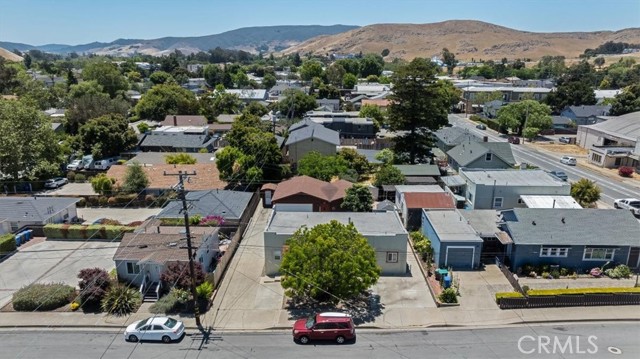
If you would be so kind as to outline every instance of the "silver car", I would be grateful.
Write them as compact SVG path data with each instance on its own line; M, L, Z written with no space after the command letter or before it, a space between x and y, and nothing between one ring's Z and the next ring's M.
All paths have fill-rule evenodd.
M127 327L124 333L124 337L125 341L136 342L144 340L147 341L161 341L165 343L169 343L175 340L179 340L183 336L185 327L181 321L168 317L151 317L146 319L134 322Z
M563 165L564 164L571 166L576 166L577 162L576 158L568 156L563 156L560 161Z

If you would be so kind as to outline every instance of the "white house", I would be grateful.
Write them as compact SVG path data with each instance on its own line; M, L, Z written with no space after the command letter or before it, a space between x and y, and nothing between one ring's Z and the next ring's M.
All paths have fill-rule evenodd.
M62 197L0 197L0 234L12 233L27 225L42 225L50 223L61 223L65 221L71 221L77 217L76 203L81 199L76 198Z

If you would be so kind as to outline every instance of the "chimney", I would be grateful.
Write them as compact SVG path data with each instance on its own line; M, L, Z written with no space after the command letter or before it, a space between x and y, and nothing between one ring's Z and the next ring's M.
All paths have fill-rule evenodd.
M174 114L173 119L174 126L177 126L177 116L175 115Z
M565 224L565 217L562 217L561 220L562 223Z

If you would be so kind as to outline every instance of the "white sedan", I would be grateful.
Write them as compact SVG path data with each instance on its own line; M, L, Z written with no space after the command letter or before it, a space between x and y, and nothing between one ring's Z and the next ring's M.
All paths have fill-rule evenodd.
M576 158L568 156L563 156L560 161L562 163L571 166L576 166L577 162Z
M181 321L168 317L151 317L146 319L134 322L127 327L124 333L125 341L137 342L142 340L149 341L161 341L165 343L180 339L184 333L185 326Z

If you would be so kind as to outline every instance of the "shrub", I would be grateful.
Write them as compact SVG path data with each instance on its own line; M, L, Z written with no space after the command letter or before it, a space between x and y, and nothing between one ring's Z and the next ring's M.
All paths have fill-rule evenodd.
M86 178L86 176L82 174L76 174L74 181L77 183L81 183L85 182Z
M551 296L555 295L578 294L608 294L615 293L619 294L628 293L640 293L640 287L612 287L608 288L577 288L555 289L548 289L530 290L528 293L529 296Z
M126 315L136 311L141 303L141 295L137 290L121 284L112 285L101 302L101 307L104 312L118 316Z
M108 197L107 204L110 206L114 206L117 202L116 198L114 197Z
M542 264L544 265L540 265L539 270L539 272L543 273L546 272L550 272L550 265L546 264Z
M634 172L634 170L632 167L622 166L623 167L619 167L618 172L619 175L623 177L632 177Z
M71 171L67 173L67 178L69 181L70 182L74 182L76 175L76 173L72 171Z
M447 288L439 295L438 299L443 303L458 303L457 296L455 289L451 288Z
M542 278L546 279L550 278L550 273L548 272L542 272L541 277L542 275Z
M204 226L209 226L213 227L220 226L224 223L224 219L222 216L212 215L208 215L200 220L199 225Z
M85 198L83 197L81 197L77 203L77 207L85 207L87 202Z
M190 271L188 262L171 262L166 264L165 270L161 273L161 281L163 282L163 286L170 288L189 289L191 285ZM200 285L204 280L204 273L201 266L199 264L195 266L195 271L196 285Z
M80 290L79 297L82 303L87 303L91 305L100 303L100 302L106 294L111 284L111 279L109 274L104 269L95 267L97 268L87 268L83 269L79 272L78 277L80 279L79 286Z
M560 276L560 272L557 270L553 270L550 272L550 276L555 279L558 279Z
M205 281L196 288L196 290L198 297L205 300L209 300L212 294L214 289L212 284L206 281Z
M530 287L526 285L524 285L523 287L522 285L522 289L526 294L530 289Z
M569 275L569 270L566 268L561 268L560 271L560 276L565 276Z
M12 234L3 234L5 235L0 235L0 256L6 254L10 253L16 250L17 247L16 244L15 236Z
M537 272L533 271L528 273L528 277L535 278L537 278Z
M157 198L153 195L149 194L145 196L145 201L148 205L149 204L153 203L156 199Z
M120 165L124 165L127 161L128 160L121 159L117 161L117 164Z
M623 278L627 278L631 276L631 271L629 267L625 265L619 265L616 267L605 270L605 274L611 278L616 279Z
M175 154L170 154L165 156L165 160L166 164L194 164L197 162L196 158L186 153L177 153Z
M44 311L53 310L64 306L70 302L75 293L75 289L71 286L61 283L51 283L47 284L35 283L24 287L14 293L12 302L14 310L19 311Z
M482 122L482 117L478 115L473 115L469 116L469 118L471 121L478 122Z
M183 290L177 288L173 288L168 294L162 297L155 303L149 308L150 312L156 314L166 314L177 313L182 311L186 308L189 301L189 291Z
M102 206L104 206L108 204L108 198L104 196L100 196L98 199L98 204Z
M47 238L72 239L93 239L97 238L115 240L120 239L123 235L125 233L133 232L134 228L133 227L117 225L80 225L58 224L46 224L43 229L44 233Z
M521 293L517 292L499 292L495 294L497 304L501 302L499 301L503 298L524 298L524 297Z
M70 308L72 311L76 311L80 306L80 303L79 303L75 301L70 304Z

